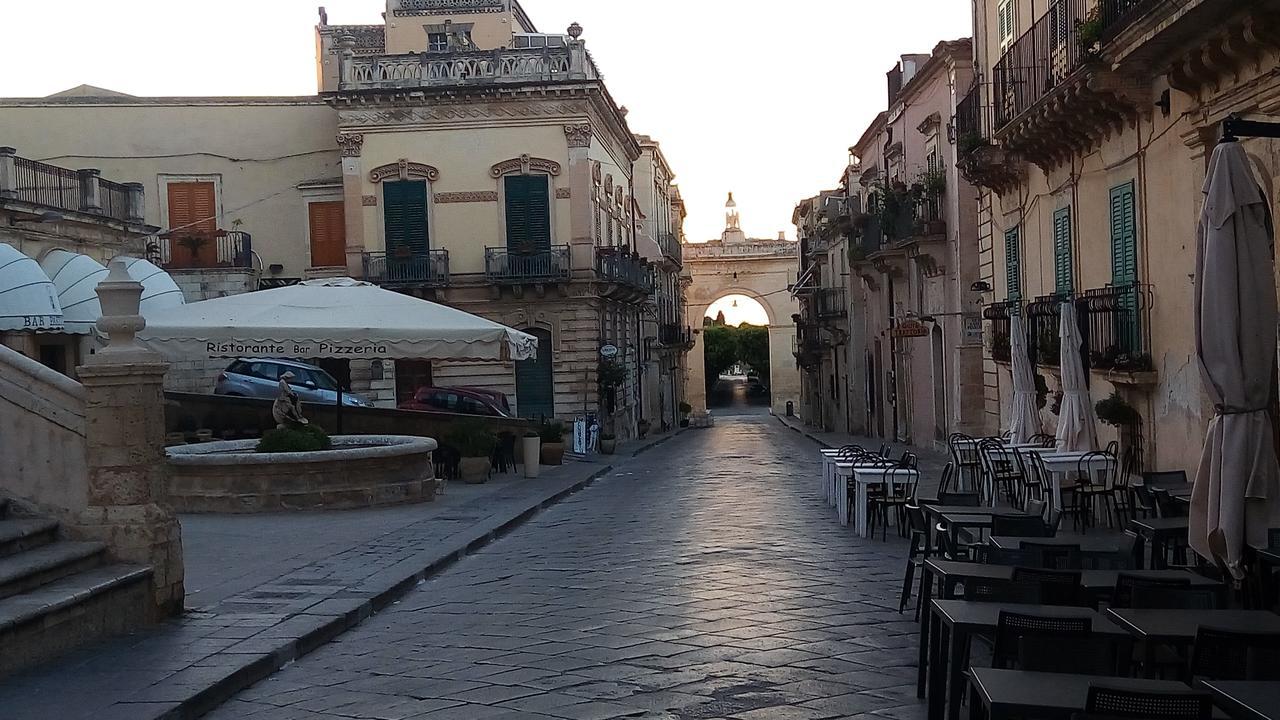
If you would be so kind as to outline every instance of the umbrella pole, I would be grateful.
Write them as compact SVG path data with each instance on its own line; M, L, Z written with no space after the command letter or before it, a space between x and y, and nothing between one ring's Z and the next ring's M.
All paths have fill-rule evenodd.
M336 395L336 403L337 403L335 411L336 416L335 423L335 435L341 435L343 428L342 418L343 414L343 401L342 403L343 394L342 385L338 384Z

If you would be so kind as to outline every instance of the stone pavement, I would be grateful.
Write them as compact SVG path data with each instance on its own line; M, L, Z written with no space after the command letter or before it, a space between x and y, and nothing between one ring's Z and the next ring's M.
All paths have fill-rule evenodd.
M686 433L662 448L631 461L487 547L455 564L360 626L247 690L208 716L216 720L309 718L599 720L617 717L775 719L862 718L911 720L925 716L914 689L916 624L896 611L906 543L859 540L837 523L819 493L814 442L789 431L770 416L720 418L713 429Z
M188 612L176 620L133 634L90 646L50 664L9 677L0 684L0 716L6 720L43 719L196 717L245 687L355 625L416 586L423 579L585 485L612 467L600 462L576 462L548 470L536 481L502 475L486 486L451 485L435 503L369 511L261 516L188 516L183 518L189 586ZM623 448L626 454L636 453L673 438L669 434Z

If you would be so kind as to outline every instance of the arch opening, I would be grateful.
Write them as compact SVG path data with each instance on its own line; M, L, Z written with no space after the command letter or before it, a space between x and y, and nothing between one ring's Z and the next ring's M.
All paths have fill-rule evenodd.
M761 302L747 295L728 294L711 303L705 312L702 332L704 348L704 376L706 380L708 407L722 414L753 413L767 411L771 404L771 345L769 312Z

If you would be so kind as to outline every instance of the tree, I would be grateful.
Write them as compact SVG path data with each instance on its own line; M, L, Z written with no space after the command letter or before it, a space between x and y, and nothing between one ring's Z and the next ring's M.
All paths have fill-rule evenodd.
M768 377L770 367L769 356L769 327L748 325L744 323L736 329L737 359L749 366L762 378Z
M738 360L737 333L736 329L721 324L714 324L704 328L703 335L705 374L708 387L714 385L721 372L730 367L734 362Z

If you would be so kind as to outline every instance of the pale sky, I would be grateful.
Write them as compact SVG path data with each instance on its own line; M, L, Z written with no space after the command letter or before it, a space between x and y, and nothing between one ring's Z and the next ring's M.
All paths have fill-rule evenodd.
M885 75L901 53L928 53L938 42L970 35L970 0L790 0L784 3L761 0L521 0L540 32L558 32L577 21L616 101L628 108L631 130L657 138L672 165L689 209L687 236L695 242L718 237L723 227L723 204L727 192L734 191L748 235L771 238L784 229L792 238L791 211L798 200L835 186L847 161L847 149L886 102ZM315 93L314 34L318 5L325 4L333 24L379 23L384 0L221 0L201 4L163 0L0 0L0 27L6 30L0 50L0 96L43 96L85 83L137 95L294 95Z
M741 295L727 295L708 306L705 316L713 319L722 311L725 315L725 324L732 326L738 326L745 322L753 325L762 326L768 325L768 315L763 306L755 299Z

